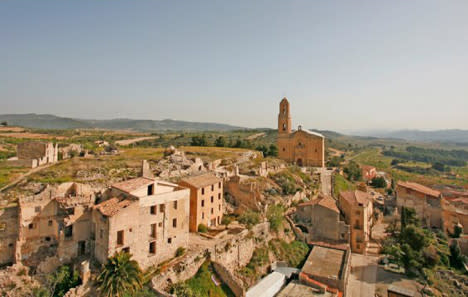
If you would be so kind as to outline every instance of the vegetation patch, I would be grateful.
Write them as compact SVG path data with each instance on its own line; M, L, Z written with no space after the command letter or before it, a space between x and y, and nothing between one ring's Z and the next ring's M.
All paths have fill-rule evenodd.
M292 241L291 243L287 243L286 241L278 239L272 239L268 245L269 249L273 252L275 256L278 261L284 261L288 262L290 266L300 268L305 261L310 250L309 246L305 243L300 241Z
M170 289L171 293L179 297L233 297L235 296L226 284L222 284L218 286L214 283L213 278L218 279L218 282L220 282L215 273L211 263L207 261L200 268L194 277L184 282L175 285Z

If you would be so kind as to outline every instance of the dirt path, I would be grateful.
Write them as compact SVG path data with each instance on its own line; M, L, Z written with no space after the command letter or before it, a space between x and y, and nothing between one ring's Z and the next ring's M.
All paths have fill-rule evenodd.
M0 188L0 193L8 189L9 188L14 186L20 182L25 178L33 174L49 167L58 163L50 163L52 164L48 164L40 166L30 170L27 172L21 175L14 180L8 184Z
M115 144L122 146L127 146L131 144L146 140L152 139L156 139L160 137L158 136L149 136L147 137L142 137L129 139L116 141Z

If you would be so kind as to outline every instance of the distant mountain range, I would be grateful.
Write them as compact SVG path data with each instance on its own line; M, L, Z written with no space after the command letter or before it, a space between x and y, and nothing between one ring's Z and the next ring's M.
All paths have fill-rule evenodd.
M4 114L0 116L0 122L6 121L11 126L18 126L39 129L89 129L96 128L100 129L121 130L150 131L175 130L182 131L228 131L246 129L246 128L224 124L215 123L193 122L173 120L169 119L161 120L145 120L123 119L101 120L90 120L69 118L46 114Z
M451 143L468 144L468 130L449 129L447 130L426 131L416 130L383 131L365 131L367 132L353 133L362 136L369 136L383 138L390 138L401 139L410 141L423 142L434 142Z

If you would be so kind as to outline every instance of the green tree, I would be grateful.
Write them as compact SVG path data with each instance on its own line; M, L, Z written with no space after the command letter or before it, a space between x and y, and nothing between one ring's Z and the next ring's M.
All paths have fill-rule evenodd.
M402 230L407 227L405 226L412 225L418 226L419 224L419 220L417 219L415 210L412 208L410 208L402 207L401 214L401 230Z
M117 253L112 257L108 259L107 263L103 265L102 270L97 279L97 282L100 296L105 297L119 297L136 292L142 288L142 273L137 262L135 260L131 260L131 254L122 251L122 252Z
M386 188L387 186L387 182L386 184L385 178L381 177L376 177L371 180L371 186L377 188Z
M256 212L251 210L248 210L241 214L238 220L240 223L246 225L249 229L260 222L260 217L259 213Z
M357 181L361 179L362 177L362 172L359 166L356 162L352 161L350 161L347 166L343 170L346 174L349 180L353 181Z
M268 155L273 157L277 157L278 155L278 149L276 145L272 144L271 144L269 148L269 151Z
M224 147L226 146L226 142L224 137L223 136L219 136L215 141L215 146L218 147Z
M267 157L269 153L269 151L266 145L260 145L256 147L257 152L258 151L261 151L262 152L264 157Z
M191 146L208 146L208 143L205 135L203 134L202 136L198 136L198 135L192 137L191 142Z

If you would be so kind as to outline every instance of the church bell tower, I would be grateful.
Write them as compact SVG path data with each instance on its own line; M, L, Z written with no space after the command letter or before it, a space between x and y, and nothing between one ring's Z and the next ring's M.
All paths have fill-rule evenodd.
M289 103L286 97L281 100L280 105L279 104L280 109L278 117L278 132L280 135L283 134L290 134L291 132L291 124L290 107Z

